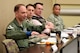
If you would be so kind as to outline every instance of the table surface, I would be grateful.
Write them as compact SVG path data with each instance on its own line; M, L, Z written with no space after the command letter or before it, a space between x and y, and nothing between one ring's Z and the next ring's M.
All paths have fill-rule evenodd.
M44 53L42 52L47 53L51 53L52 51L51 50L51 46L41 45L35 45L31 47L26 49L25 50L20 52L21 53Z
M22 51L19 52L21 53L53 53L54 52L51 48L52 45L39 44L35 44L35 45L25 49ZM64 47L68 45L66 44L68 44L74 39L76 38L70 38L70 39L65 45L62 43L60 43L56 44L58 48L58 51Z

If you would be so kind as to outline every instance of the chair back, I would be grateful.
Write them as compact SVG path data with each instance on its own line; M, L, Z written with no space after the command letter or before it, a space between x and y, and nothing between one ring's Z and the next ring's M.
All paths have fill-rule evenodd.
M7 34L3 34L4 37L7 38L6 35Z
M5 45L7 53L18 53L19 51L19 49L16 43L13 39L6 39L1 42Z

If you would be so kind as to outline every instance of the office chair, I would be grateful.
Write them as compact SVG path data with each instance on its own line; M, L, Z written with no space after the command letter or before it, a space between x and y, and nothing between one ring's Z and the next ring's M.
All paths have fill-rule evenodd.
M16 43L13 39L6 39L1 42L4 44L4 45L6 49L7 53L18 53L19 51L19 49Z

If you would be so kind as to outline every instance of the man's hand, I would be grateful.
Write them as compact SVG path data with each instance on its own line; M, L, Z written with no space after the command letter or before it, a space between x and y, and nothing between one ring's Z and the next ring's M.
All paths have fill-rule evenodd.
M46 30L42 31L42 33L47 33L48 34L52 31L49 29L44 29Z
M48 29L54 29L54 26L52 22L46 22L45 28Z
M31 35L38 35L39 33L35 31L32 31Z

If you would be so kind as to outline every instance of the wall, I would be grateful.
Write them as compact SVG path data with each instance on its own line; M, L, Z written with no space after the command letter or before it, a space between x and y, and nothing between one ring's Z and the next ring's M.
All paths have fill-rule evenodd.
M61 4L80 4L80 1L78 0L57 0L55 1ZM75 2L72 2L73 1Z
M4 38L5 39L3 35L1 34L5 34L5 31L6 27L8 24L9 23L14 19L14 14L13 9L16 4L21 3L25 4L26 6L29 2L30 3L34 4L36 2L40 2L44 3L44 10L42 15L45 17L48 17L51 12L52 4L52 0L47 0L45 3L45 0L0 0L0 53L5 53L5 49L1 42Z
M70 27L76 25L78 23L80 23L80 15L76 16L72 15L71 16L65 15L66 16L62 16L65 24L67 26L65 27ZM64 4L62 4L62 8L65 9L80 9L80 4L70 4L72 5L68 4L70 5Z

